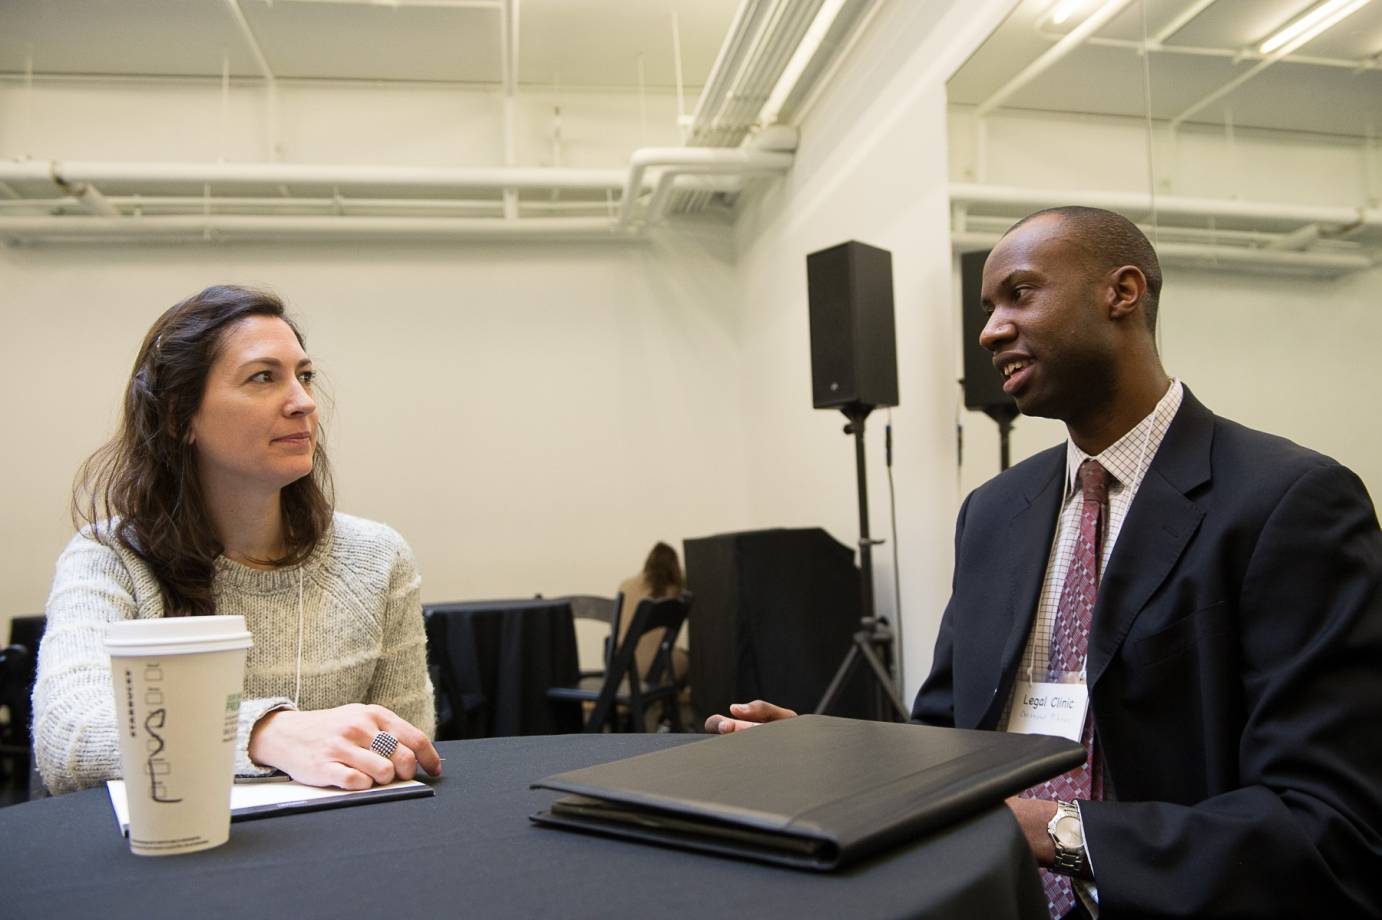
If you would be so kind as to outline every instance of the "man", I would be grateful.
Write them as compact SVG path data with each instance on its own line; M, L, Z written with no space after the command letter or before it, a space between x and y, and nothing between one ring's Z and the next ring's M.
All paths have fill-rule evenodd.
M1148 240L1124 217L1091 208L1060 208L1031 215L1010 229L986 260L982 296L989 318L981 337L1022 413L1064 420L1069 442L1028 459L970 494L958 515L953 595L943 617L931 672L913 705L914 722L1003 731L1024 717L1022 693L1034 683L1060 683L1089 713L1072 731L1090 752L1085 767L1008 802L1041 865L1065 874L1043 873L1054 916L1382 916L1382 534L1366 490L1354 474L1325 456L1215 416L1162 370L1153 339L1161 272ZM725 732L794 713L757 700L707 720L707 729Z

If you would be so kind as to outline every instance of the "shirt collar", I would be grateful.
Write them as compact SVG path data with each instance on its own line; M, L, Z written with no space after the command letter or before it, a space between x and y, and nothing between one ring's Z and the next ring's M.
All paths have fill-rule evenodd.
M1077 476L1080 465L1087 459L1096 459L1112 476L1111 487L1127 486L1136 491L1164 437L1166 430L1179 408L1183 397L1183 384L1177 379L1173 378L1166 392L1151 412L1129 431L1097 456L1088 455L1078 448L1071 438L1067 437L1067 499L1078 490Z

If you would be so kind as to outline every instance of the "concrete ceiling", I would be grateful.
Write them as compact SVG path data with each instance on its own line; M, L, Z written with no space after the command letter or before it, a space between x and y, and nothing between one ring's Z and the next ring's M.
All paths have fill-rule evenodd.
M1162 41L1162 48L1150 54L1151 116L1171 120L1257 64L1261 57L1253 53L1263 40L1316 4L1319 0L1215 0L1205 7L1202 0L1135 0L1090 39L1006 101L1006 108L1132 116L1144 115L1143 63L1137 49L1123 44L1142 41L1143 33L1155 37L1196 5L1204 9ZM1290 55L1186 119L1187 123L1221 125L1230 119L1235 126L1323 133L1355 137L1382 134L1382 0L1375 0ZM1049 22L1057 0L1021 0L1006 21L953 77L948 88L951 103L979 105L1102 5L1102 0L1086 0L1074 16L1058 27Z
M239 0L238 5L275 77L282 79L412 80L494 84L501 83L501 14L498 0ZM34 75L220 77L225 64L233 77L259 77L261 72L233 13L237 0L0 0L0 74L24 74L31 59ZM685 85L698 88L706 79L733 18L737 0L512 0L519 10L519 83L543 86L637 88L641 55L646 86L663 89L675 86L673 14L678 24Z

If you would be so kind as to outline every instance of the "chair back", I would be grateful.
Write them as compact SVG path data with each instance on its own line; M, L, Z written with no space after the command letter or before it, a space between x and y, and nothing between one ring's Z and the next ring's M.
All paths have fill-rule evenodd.
M31 784L32 752L30 733L30 696L33 679L33 657L26 646L15 644L0 649L0 708L4 708L6 717L0 724L0 804L9 801L22 801L28 798Z
M599 731L612 715L621 687L626 686L630 710L634 718L642 718L644 698L651 694L675 697L675 682L671 662L672 646L690 610L693 598L689 592L678 596L658 599L646 598L638 604L623 640L615 651L593 710L586 726L587 731ZM643 635L661 630L657 652L645 676L638 673L636 651Z
M617 591L614 598L612 613L610 621L610 631L605 643L605 667L607 672L612 662L618 640L621 618L621 614L625 596L624 591Z

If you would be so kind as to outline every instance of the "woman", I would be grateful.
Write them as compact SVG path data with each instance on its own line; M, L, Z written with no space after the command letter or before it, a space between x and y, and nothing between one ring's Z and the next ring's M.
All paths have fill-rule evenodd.
M677 552L665 543L658 541L649 553L641 573L625 580L618 586L623 598L619 614L617 643L621 645L640 602L647 597L658 599L677 596L684 591L684 581ZM661 630L641 636L636 652L637 667L639 675L646 675L657 653L661 638ZM672 672L678 686L684 686L690 660L684 648L679 644L672 649ZM678 644L688 635L689 621L678 634Z
M120 775L114 703L104 638L107 624L121 619L218 614L242 615L253 636L239 716L237 773L251 775L281 770L302 783L356 789L441 769L430 738L435 722L415 564L407 543L387 526L333 512L327 459L319 437L312 368L301 335L274 295L226 285L207 289L165 312L150 329L138 354L124 399L122 428L83 466L72 503L78 533L58 560L33 696L35 757L45 782L54 793L89 786Z

